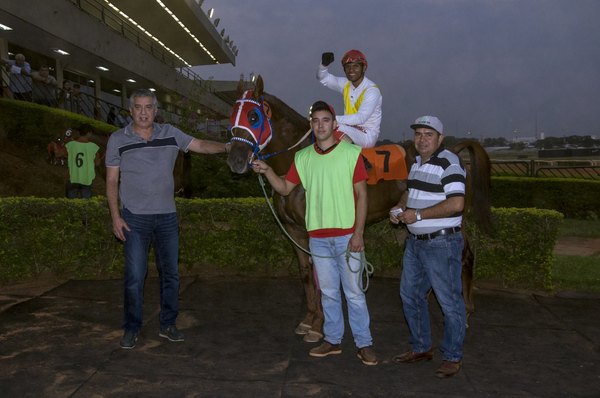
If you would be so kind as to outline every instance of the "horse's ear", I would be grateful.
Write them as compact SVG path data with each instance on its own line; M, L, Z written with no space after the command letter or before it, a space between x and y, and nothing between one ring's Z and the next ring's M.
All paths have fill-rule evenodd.
M258 75L255 82L254 96L256 100L257 99L260 98L263 94L264 89L264 85L263 80L261 75Z
M245 84L243 76L243 74L242 74L238 83L237 90L237 91L240 97L244 92L245 90Z

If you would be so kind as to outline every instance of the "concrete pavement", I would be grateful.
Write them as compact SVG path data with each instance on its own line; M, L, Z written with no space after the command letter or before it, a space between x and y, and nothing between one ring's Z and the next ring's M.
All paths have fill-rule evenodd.
M150 277L146 283L145 324L137 346L132 350L119 349L122 303L121 280L71 281L0 288L0 397L110 397L133 396L158 397L492 397L600 397L600 297L566 297L491 289L478 289L476 293L476 313L471 317L465 345L464 368L455 378L438 380L433 373L442 361L437 351L432 362L403 365L395 364L390 358L408 348L408 334L398 295L398 280L394 278L372 278L368 295L373 334L380 365L368 367L359 361L348 327L340 355L316 359L308 356L308 350L315 345L306 343L292 332L303 314L302 287L295 278L183 277L182 282L179 327L186 335L185 343L173 343L158 337L158 281ZM431 306L435 342L441 337L442 317L436 302L432 299Z

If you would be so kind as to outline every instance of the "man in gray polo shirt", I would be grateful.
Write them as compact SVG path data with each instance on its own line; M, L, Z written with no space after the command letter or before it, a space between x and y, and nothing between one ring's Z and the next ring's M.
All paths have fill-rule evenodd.
M107 146L106 159L106 192L115 236L124 243L125 268L124 283L124 334L119 346L128 349L134 348L142 325L144 283L147 270L147 260L150 244L154 246L157 266L160 279L160 295L159 336L172 341L184 341L184 335L175 327L178 310L179 276L178 269L179 229L174 196L173 168L179 151L211 154L227 152L230 144L196 139L168 124L153 123L157 112L157 98L151 90L141 89L133 92L130 98L130 110L133 121L110 136Z
M430 322L428 312L428 291L432 288L444 314L444 334L440 349L442 356L442 365L434 372L439 378L453 377L462 367L463 346L466 324L466 312L462 294L461 261L464 244L461 227L464 202L466 173L457 156L442 146L443 137L443 125L436 116L424 116L417 119L411 127L415 132L415 145L418 155L410 171L408 179L408 190L400 201L390 212L390 220L394 223L402 222L406 224L410 233L405 245L400 290L404 313L410 332L410 342L412 349L393 358L397 363L412 363L424 360L431 360L433 356ZM398 213L396 209L405 210Z

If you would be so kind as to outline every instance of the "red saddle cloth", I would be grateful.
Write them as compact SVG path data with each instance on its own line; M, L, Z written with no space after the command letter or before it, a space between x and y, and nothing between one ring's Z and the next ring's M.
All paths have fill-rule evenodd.
M398 145L384 145L370 148L363 148L361 153L372 166L367 170L369 177L366 184L374 185L381 180L406 180L408 176L408 171L406 166L404 149Z

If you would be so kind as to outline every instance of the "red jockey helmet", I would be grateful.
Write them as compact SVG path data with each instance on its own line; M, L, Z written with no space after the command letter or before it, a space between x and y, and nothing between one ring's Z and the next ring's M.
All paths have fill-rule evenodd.
M366 57L362 52L358 50L353 49L346 52L341 60L342 66L344 66L348 63L362 63L365 68L368 66Z

